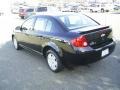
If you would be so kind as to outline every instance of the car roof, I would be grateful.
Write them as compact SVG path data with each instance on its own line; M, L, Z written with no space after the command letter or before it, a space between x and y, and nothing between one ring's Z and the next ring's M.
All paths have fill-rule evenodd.
M47 16L56 17L61 16L74 15L78 15L82 13L76 14L78 13L68 12L51 12L53 13L49 12L42 12L37 14L34 16L39 16L37 17L42 16Z

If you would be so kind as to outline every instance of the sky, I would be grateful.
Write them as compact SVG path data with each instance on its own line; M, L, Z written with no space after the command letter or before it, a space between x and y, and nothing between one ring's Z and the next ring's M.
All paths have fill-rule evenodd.
M8 11L8 10L10 7L10 2L7 1L9 0L1 0L0 3L0 11Z

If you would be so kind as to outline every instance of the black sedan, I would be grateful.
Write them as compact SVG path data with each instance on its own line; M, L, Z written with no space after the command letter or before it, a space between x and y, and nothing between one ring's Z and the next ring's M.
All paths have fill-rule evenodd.
M37 52L41 54L46 58L48 65L53 72L58 72L62 70L64 65L64 62L67 61L74 61L72 62L80 61L81 63L86 62L86 63L90 61L96 61L101 59L111 54L113 51L115 47L115 43L112 38L112 29L108 26L103 26L99 24L99 23L87 16L82 14L56 14L56 15L45 14L43 15L39 15L33 16L27 19L21 26L17 26L14 31L12 35L12 38L15 49L20 50L18 49L24 48Z

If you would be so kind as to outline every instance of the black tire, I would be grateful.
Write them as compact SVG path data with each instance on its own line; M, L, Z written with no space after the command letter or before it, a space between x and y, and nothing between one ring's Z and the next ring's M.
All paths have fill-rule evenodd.
M93 10L91 8L90 11L91 12L93 13Z
M24 19L24 16L21 16L21 19Z
M106 12L109 12L109 10L106 10Z
M46 57L47 63L51 71L56 72L56 73L62 71L63 69L63 65L61 60L60 59L60 58L57 53L53 50L48 50L46 53ZM54 60L51 60L52 63L55 67L53 70L53 68L50 64L50 58L49 60L50 55L54 55L55 59L55 62L56 64L57 62L56 67L55 65L52 61L54 61Z
M15 49L18 50L22 49L19 45L17 40L14 36L12 39L13 43Z
M103 9L101 9L101 12L104 13L106 11Z

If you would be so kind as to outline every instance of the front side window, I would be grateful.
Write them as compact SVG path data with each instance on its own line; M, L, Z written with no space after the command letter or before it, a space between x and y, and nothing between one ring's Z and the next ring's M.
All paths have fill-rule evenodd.
M45 31L46 23L47 23L47 19L43 18L37 18L36 22L35 23L34 29L37 31Z
M35 20L35 18L31 18L27 20L26 20L23 24L22 26L23 30L32 30L33 29L33 25Z
M99 24L90 18L84 15L69 15L67 16L59 16L60 22L61 20L64 24L69 30L74 29L86 27L91 26L95 26Z

